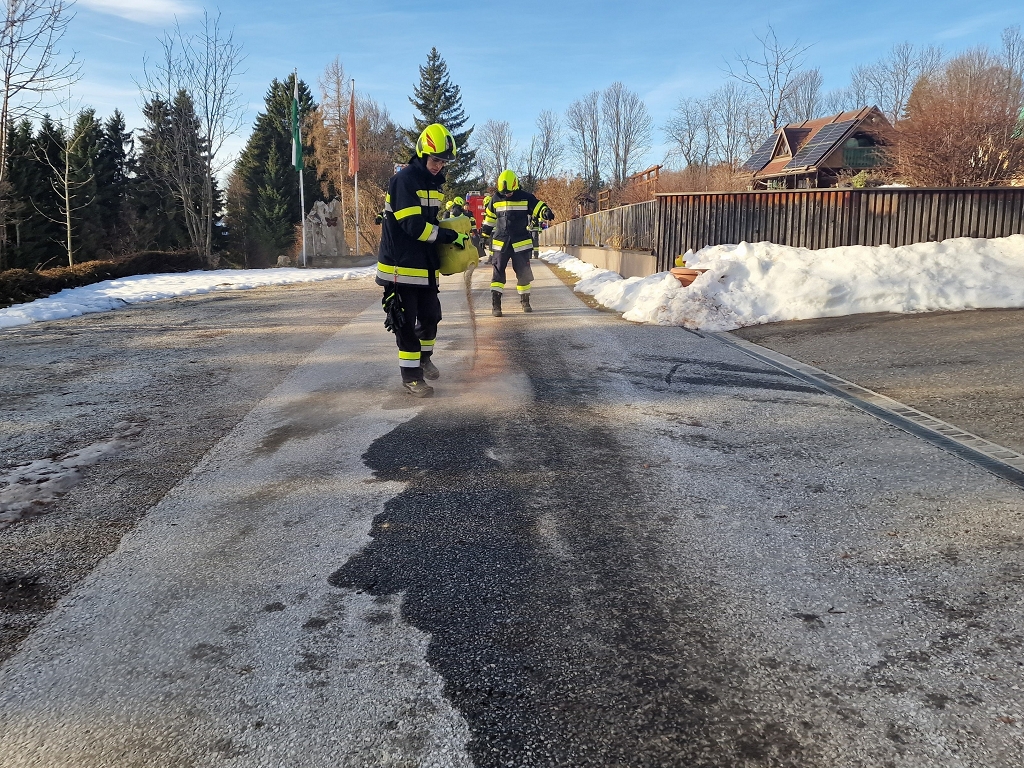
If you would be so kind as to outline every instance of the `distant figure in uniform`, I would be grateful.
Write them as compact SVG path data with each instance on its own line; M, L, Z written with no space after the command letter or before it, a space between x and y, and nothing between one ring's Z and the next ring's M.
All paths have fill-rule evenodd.
M505 170L499 175L494 196L486 205L482 234L491 238L493 272L491 285L492 297L492 316L502 317L501 301L505 283L506 268L510 259L517 278L517 287L523 311L531 313L530 292L533 275L530 263L534 242L530 227L531 219L554 220L554 215L548 205L531 194L520 190L517 176L512 170Z

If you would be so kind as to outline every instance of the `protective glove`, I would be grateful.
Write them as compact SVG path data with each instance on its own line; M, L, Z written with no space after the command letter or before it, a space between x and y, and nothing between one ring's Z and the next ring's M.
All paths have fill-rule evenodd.
M550 221L554 219L555 215L549 207L545 207L543 210L541 215L544 220Z
M376 225L380 226L383 222L384 217L383 214L377 214L375 217L374 221Z
M453 243L455 245L462 250L466 247L466 243L469 238L469 235L465 233L458 233Z

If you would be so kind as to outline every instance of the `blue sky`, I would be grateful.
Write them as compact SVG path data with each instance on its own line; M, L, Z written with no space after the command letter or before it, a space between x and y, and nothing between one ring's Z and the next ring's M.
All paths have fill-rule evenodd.
M398 122L411 123L412 111L408 99L430 47L435 45L446 60L472 122L479 125L489 119L508 120L519 143L529 140L537 114L545 108L562 114L573 99L619 79L644 98L657 126L664 124L681 96L700 96L725 82L724 63L739 51L755 49L755 36L771 21L780 38L812 44L806 64L822 68L826 89L846 86L853 65L873 62L896 43L937 44L951 52L980 44L998 47L1001 30L1010 24L1024 24L1024 5L1018 0L860 0L856 3L818 0L708 2L519 0L513 3L484 0L465 2L268 2L264 0L227 0L205 8L220 12L248 55L241 87L250 107L243 133L229 148L237 150L243 143L272 77L285 77L295 67L312 88L325 65L337 55L362 91L385 103ZM205 6L193 0L79 0L63 48L79 51L84 76L74 95L104 116L120 107L133 128L139 124L137 80L141 79L143 58L159 54L159 36L178 19L187 30ZM661 161L664 140L659 128L650 160ZM450 9L446 14L426 9Z

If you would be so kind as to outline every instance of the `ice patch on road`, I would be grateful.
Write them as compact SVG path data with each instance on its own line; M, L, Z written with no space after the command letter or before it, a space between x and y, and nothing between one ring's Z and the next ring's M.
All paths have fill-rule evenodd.
M291 268L197 271L182 273L131 276L61 291L51 296L0 310L0 328L17 326L36 322L76 317L84 314L114 310L138 303L182 296L202 294L217 291L232 291L295 283L358 279L374 276L376 266L348 269L319 269L315 270Z
M83 469L119 452L128 444L130 438L141 432L141 426L128 422L121 422L114 425L115 432L110 439L98 442L56 458L48 458L12 465L0 477L0 530L8 527L19 520L29 511L40 508L66 493L83 479Z
M683 326L711 331L724 331L763 323L877 312L909 313L929 311L1024 307L1024 234L994 239L962 238L903 246L852 246L815 250L785 246L765 242L711 246L686 255L687 266L707 270L685 289L667 272L627 279L558 251L543 251L541 258L581 277L574 289L623 314L624 319L642 323Z

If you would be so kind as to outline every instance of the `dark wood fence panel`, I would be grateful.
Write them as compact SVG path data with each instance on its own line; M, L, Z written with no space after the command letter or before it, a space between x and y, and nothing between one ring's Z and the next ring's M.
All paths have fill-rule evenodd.
M1024 188L928 189L893 188L868 190L838 189L729 193L660 194L655 201L612 209L562 223L542 232L543 245L602 245L624 249L651 250L658 258L658 269L667 270L677 255L712 245L765 241L813 249L853 245L900 245L962 237L994 238L1024 233Z

